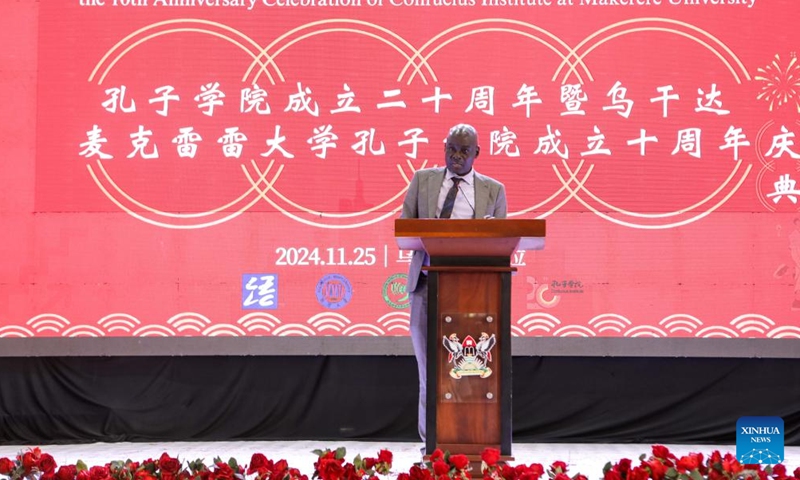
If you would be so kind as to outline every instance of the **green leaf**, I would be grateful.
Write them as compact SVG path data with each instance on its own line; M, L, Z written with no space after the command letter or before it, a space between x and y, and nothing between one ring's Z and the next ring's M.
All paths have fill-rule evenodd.
M81 460L79 459L75 465L78 472L83 471L87 471L88 469L87 465Z
M689 477L693 480L705 480L704 476L696 469L695 469L690 472Z
M342 459L344 459L346 455L346 448L344 447L340 447L336 449L335 453L335 457L337 460Z
M611 461L607 462L603 468L603 474L605 475L608 471L612 469L613 466L611 462L609 462Z
M207 470L207 468L205 464L204 463L204 459L197 459L192 462L189 462L189 469L194 472L203 471Z

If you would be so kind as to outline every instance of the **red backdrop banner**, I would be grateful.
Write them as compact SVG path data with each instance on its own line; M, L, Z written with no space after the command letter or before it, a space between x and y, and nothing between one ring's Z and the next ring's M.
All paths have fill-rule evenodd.
M19 222L32 234L4 251L4 261L19 272L1 316L0 336L101 336L408 335L407 254L396 247L392 231L410 178L417 169L443 164L443 140L452 124L467 122L478 128L482 152L474 167L506 184L510 217L548 219L547 249L514 255L512 333L519 336L800 338L800 216L798 212L800 141L800 73L795 50L800 43L796 0L52 0L39 4L35 160L3 167L35 172L32 210ZM31 194L24 183L4 199Z

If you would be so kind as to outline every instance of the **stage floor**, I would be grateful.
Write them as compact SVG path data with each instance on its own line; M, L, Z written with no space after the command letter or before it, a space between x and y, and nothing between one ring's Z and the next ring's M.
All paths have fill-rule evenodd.
M348 450L346 460L351 461L358 453L362 456L376 456L379 449L388 449L394 453L394 473L407 472L412 465L421 460L420 449L422 444L418 442L364 442L319 440L315 441L212 442L134 443L106 443L63 445L38 445L43 451L51 454L59 465L70 464L82 460L89 466L102 465L111 461L131 459L137 461L158 457L165 452L184 461L202 459L208 464L217 456L227 461L231 457L244 464L248 464L253 453L262 453L272 460L286 459L290 467L295 467L311 478L316 457L311 450L344 447ZM603 466L609 461L616 461L622 458L629 458L636 464L641 454L651 454L651 444L535 444L515 443L512 448L515 464L541 463L546 467L558 460L566 462L570 476L580 472L592 480L601 479ZM665 445L677 456L698 452L707 455L716 450L735 454L735 445ZM790 471L800 466L800 447L786 447L784 464ZM9 445L0 445L0 457L12 457L29 446Z

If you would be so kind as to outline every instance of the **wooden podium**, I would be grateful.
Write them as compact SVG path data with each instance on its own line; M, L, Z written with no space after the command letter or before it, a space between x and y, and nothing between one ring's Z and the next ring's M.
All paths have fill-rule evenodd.
M431 454L436 447L451 453L467 454L474 462L485 447L498 448L504 457L510 457L512 433L511 394L511 273L516 269L511 266L511 257L516 249L535 250L544 248L545 220L480 219L462 220L446 219L396 219L395 224L396 242L401 249L425 250L431 258L428 270L428 292L426 453Z

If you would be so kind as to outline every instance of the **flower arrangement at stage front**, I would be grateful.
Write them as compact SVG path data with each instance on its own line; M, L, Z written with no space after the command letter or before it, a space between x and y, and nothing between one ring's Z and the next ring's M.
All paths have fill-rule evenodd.
M37 447L20 453L13 459L0 457L0 480L308 480L308 476L289 466L286 460L273 461L260 453L253 454L248 465L241 465L233 457L226 462L216 457L208 466L201 460L186 462L165 453L157 459L149 459L139 462L127 460L89 467L80 460L74 465L58 466L52 456ZM791 475L785 466L742 465L733 454L714 451L707 457L700 453L692 453L678 458L664 446L654 445L650 455L640 455L638 464L627 458L607 463L599 480L800 480L800 467L794 469ZM486 448L481 454L481 472L473 471L468 456L444 452L436 449L427 461L415 464L406 472L396 473L397 480L468 480L474 478L488 480L588 480L586 476L579 473L571 476L567 474L567 465L561 461L555 461L546 469L538 463L511 465L500 461L500 451ZM392 471L393 453L388 450L380 450L375 458L357 455L352 462L347 462L345 448L334 449L316 450L317 460L314 464L313 480L377 480L396 475Z

